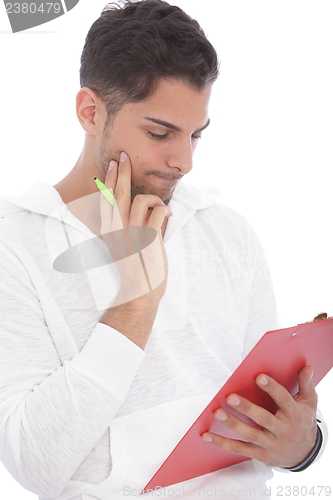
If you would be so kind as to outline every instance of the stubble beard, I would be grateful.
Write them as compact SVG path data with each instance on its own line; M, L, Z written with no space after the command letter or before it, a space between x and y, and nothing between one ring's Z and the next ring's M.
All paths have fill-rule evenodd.
M170 195L166 198L159 196L159 194L148 189L146 186L138 184L131 180L131 203L133 203L133 201L136 195L143 194L150 194L155 195L161 198L165 205L169 204L172 198L173 194L175 188L173 188Z
M107 145L109 141L109 134L104 130L100 151L99 158L99 167L104 177L103 181L104 181L109 167L110 161L112 160L119 161L114 157L116 156L113 152L108 150ZM169 204L172 198L175 188L172 189L171 193L168 197L163 199L159 194L148 189L145 185L136 183L131 177L131 204L136 196L142 194L150 194L158 196L161 198L165 205ZM144 175L148 175L151 173L156 173L153 171L147 171Z

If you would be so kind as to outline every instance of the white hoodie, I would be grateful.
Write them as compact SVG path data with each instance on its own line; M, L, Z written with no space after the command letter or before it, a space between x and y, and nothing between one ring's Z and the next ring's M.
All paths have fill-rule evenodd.
M145 352L115 330L98 322L118 292L111 264L78 274L57 272L53 268L55 247L64 245L64 234L57 233L61 219L65 220L72 232L71 237L92 238L94 234L68 211L57 191L45 183L37 182L21 197L0 200L0 304L1 343L0 384L0 457L6 467L22 486L44 499L69 500L110 500L137 496L202 410L265 331L279 327L268 269L258 240L244 218L228 208L214 202L219 194L213 189L199 189L183 182L177 187L170 205L173 215L169 220L164 240L169 264L168 286L160 306ZM164 496L203 498L214 491L219 499L235 498L235 491L252 490L251 498L261 498L266 479L272 478L271 468L253 460L191 480L165 489Z

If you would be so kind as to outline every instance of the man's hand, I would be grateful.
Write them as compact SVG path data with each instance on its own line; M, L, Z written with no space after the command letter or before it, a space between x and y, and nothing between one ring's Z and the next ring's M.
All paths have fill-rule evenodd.
M317 432L316 416L317 396L312 378L313 370L311 366L305 366L299 374L299 392L293 398L287 390L273 379L263 374L258 376L256 380L259 387L270 395L279 407L275 415L243 398L235 394L228 395L227 402L230 406L251 419L261 427L259 429L245 423L235 416L222 409L217 410L214 415L217 419L222 421L225 426L235 431L248 442L226 438L209 432L203 434L203 439L211 442L215 445L231 452L252 458L274 467L293 467L302 461L310 452L315 444Z
M117 299L100 321L120 331L143 349L148 339L157 311L159 303L165 292L167 279L167 260L161 232L162 225L166 219L172 215L171 211L157 195L137 195L131 204L131 163L129 157L122 152L119 164L115 161L111 161L104 183L115 197L115 203L113 208L101 194L101 236L108 245L112 256L111 242L114 247L118 231L121 237L122 243L127 240L129 256L119 260L116 263L121 279L121 288ZM131 255L131 244L129 227L152 227L156 232L156 237L153 243L144 249ZM137 233L140 240L140 229ZM140 242L136 245L140 248Z

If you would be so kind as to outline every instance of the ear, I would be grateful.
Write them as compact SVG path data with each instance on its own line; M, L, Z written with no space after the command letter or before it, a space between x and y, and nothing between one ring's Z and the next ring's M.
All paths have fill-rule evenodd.
M76 97L76 113L81 125L86 132L93 135L97 135L103 131L107 115L106 109L104 104L95 92L84 86L78 93Z

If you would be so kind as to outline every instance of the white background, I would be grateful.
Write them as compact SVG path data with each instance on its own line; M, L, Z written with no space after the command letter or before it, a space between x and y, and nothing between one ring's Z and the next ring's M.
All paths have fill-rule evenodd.
M270 264L283 326L289 326L312 319L317 312L326 311L333 316L332 223L332 196L333 68L333 5L331 0L220 0L173 0L198 20L219 53L221 64L221 78L216 84L211 106L211 125L205 133L197 152L194 170L187 178L195 184L217 186L221 192L220 202L228 205L245 215L258 233ZM0 194L10 194L22 191L38 178L54 185L72 168L82 148L84 136L75 116L75 95L79 88L78 76L80 57L86 33L106 2L99 0L80 0L79 4L67 14L49 23L22 33L12 34L3 3L0 4L1 104L0 133L1 140L0 179ZM288 496L287 486L332 486L333 445L329 440L325 454L317 464L301 474L276 474L271 484L273 498L279 498L277 486L283 486L282 496ZM19 487L0 464L0 496L6 500L29 500L37 497ZM330 426L333 419L332 390L333 372L318 385L319 404ZM317 494L306 498L322 498L315 489Z

